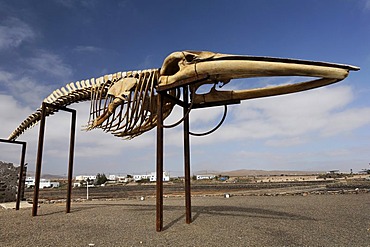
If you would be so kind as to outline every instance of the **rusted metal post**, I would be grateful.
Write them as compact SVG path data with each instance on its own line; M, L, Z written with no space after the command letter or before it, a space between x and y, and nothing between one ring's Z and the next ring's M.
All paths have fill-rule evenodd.
M184 86L183 89L183 93L184 99L183 99L185 107L183 107L184 120L183 124L184 144L184 159L185 181L185 196L186 216L186 224L190 224L192 220L191 215L191 186L190 181L191 183L190 172L190 141L189 126L189 122L188 105L188 86Z
M159 92L157 99L157 149L156 180L156 231L158 232L162 231L163 227L163 108L162 110L163 104L163 95Z
M26 142L22 142L21 162L20 167L19 177L18 186L16 201L16 210L19 210L20 206L20 202L22 198L21 199L23 180L23 175L25 163L26 147Z
M39 189L41 174L41 169L43 150L44 139L46 116L46 108L49 107L54 108L72 113L71 127L70 140L69 161L68 172L68 185L67 194L66 213L70 212L71 195L72 185L73 166L74 152L75 141L76 117L76 110L63 107L58 107L54 105L43 102L42 104L41 111L40 127L39 136L38 149L36 161L35 184L33 202L32 216L37 216L38 199L39 195Z
M73 167L74 153L75 139L76 119L76 110L70 110L70 111L72 114L71 124L70 143L69 157L68 176L68 181L67 196L66 209L66 213L70 213L71 203L72 182L73 174Z
M46 104L43 102L42 104L40 126L39 133L38 148L36 162L35 183L34 191L33 202L32 216L37 216L38 200L39 194L39 190L41 174L41 168L43 151L44 137L45 130L46 114Z

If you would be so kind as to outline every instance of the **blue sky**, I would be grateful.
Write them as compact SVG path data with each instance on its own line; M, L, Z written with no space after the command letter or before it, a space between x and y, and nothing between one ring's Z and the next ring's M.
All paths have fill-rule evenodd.
M344 81L324 88L283 96L245 101L241 104L230 107L226 122L217 132L205 137L191 137L191 161L192 171L207 170L225 171L241 169L288 170L324 170L358 171L369 166L370 158L370 45L370 1L348 1L344 0L312 1L283 0L279 1L220 1L123 1L74 0L2 1L0 5L0 112L1 119L0 137L5 138L54 90L68 83L116 72L160 67L165 57L173 51L190 50L207 50L216 52L245 55L281 57L349 64L361 67L360 71L351 73ZM155 170L155 129L130 141L122 140L99 130L84 132L78 130L76 140L75 174L120 174L150 172ZM48 118L45 143L43 173L66 174L70 115L62 112ZM183 170L182 141L182 126L165 131L165 170L181 175ZM222 107L192 111L191 118L191 130L196 131L208 130L213 127L222 115ZM28 142L27 160L30 170L34 170L38 132L38 125L18 138ZM19 163L19 147L1 144L0 160ZM260 80L243 80L234 82L233 87L277 84L285 81L268 78ZM78 110L78 127L86 124L89 112L88 104L81 103L70 106ZM170 123L181 117L181 110L177 108L165 122Z

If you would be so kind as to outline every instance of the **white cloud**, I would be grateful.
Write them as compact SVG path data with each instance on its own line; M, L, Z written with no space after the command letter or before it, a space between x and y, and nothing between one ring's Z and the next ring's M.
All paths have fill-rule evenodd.
M14 18L6 18L0 26L0 50L1 50L18 47L19 46L24 42L35 38L35 34L31 27L27 24L17 18L12 17Z
M33 56L23 57L22 62L18 62L16 66L7 70L0 68L0 91L11 94L23 103L28 104L34 107L38 107L44 98L46 97L56 89L54 84L49 81L50 80L67 81L71 77L73 72L70 66L63 61L61 57L45 50L38 50L36 49Z
M0 83L2 84L4 92L8 92L16 98L16 100L28 105L35 107L38 107L41 103L46 94L50 93L51 89L49 86L41 85L41 83L37 82L30 77L26 76L21 76L5 71L0 70ZM6 104L5 102L2 104Z
M71 0L53 0L57 3L60 4L65 7L71 8L74 7L74 3L77 1Z
M16 99L9 95L0 94L0 102L1 102L0 106L1 126L0 130L1 136L2 138L7 137L8 137L11 132L18 126L15 125L21 123L29 113L31 109L27 107L23 107L19 105Z
M89 8L93 8L97 3L97 1L95 0L54 0L55 2L60 4L65 7L70 8L76 8L81 6L82 7Z
M34 110L28 107L24 107L19 104L17 99L12 96L8 95L0 94L0 113L1 119L0 138L6 139L15 128ZM11 163L19 164L20 160L19 158L21 149L20 149L19 145L5 144L1 144L0 152L2 161L13 162ZM26 163L34 163L35 149L35 145L37 138L37 132L33 131L29 131L19 138L20 141L27 141L27 150ZM29 139L30 135L33 138Z
M154 65L152 59L153 61L153 56L151 55L146 55L144 59L141 63L139 63L137 67L140 68L146 69L147 68L152 68L156 66Z
M350 109L340 112L332 114L327 120L325 125L321 131L322 134L331 136L332 135L341 134L350 132L355 129L359 128L366 125L370 123L370 108L360 108L358 109Z
M63 78L67 78L71 76L72 74L72 70L70 66L64 63L60 56L44 50L38 50L35 56L28 58L26 61L28 65L29 66L34 69L38 72L45 73L58 77Z
M370 0L365 0L365 8L366 10L370 10Z
M74 48L74 51L79 52L98 52L102 50L101 48L94 46L90 46L87 45L83 46L78 46Z
M295 137L291 138L273 139L266 141L266 145L268 146L277 147L287 147L299 145L305 143L307 140L304 138L298 137Z
M192 138L192 144L199 145L217 143L224 143L229 141L248 140L264 140L268 146L293 146L303 144L311 140L310 135L325 137L346 133L350 133L356 129L370 124L370 108L362 108L350 107L349 105L354 99L354 95L350 87L346 86L332 86L305 92L282 96L246 101L239 105L230 107L228 119L221 128L215 133L205 138ZM210 108L199 110L199 115L194 114L194 118L191 119L191 130L194 130L194 122L199 122L203 131L213 127L217 121L211 122L219 119L222 111ZM177 131L175 137L170 137L173 143L182 135L181 130Z
M6 71L0 71L0 83L1 81L3 85L6 84L12 83L11 82L14 78L13 74L10 73Z
M313 138L325 138L329 136L341 135L345 133L350 133L359 128L370 124L370 108L357 108L348 105L355 99L351 87L347 86L331 86L310 91L288 95L245 101L240 105L230 106L228 115L225 122L221 128L209 136L203 137L193 137L191 140L192 145L198 146L203 145L211 145L217 143L227 146L234 142L246 140L262 140L266 146L281 147L290 147L302 145L306 143L311 142ZM197 133L207 131L211 129L218 123L222 116L223 111L222 107L202 109L191 111L190 124L190 130ZM171 146L182 147L183 132L181 124L177 128L171 129L165 129L165 143ZM164 124L173 123L182 118L182 109L177 106Z
M353 93L350 87L341 86L330 87L289 95L268 98L243 102L242 107L236 107L233 113L235 124L231 124L229 128L243 130L237 135L241 138L247 137L252 138L291 137L307 134L313 131L321 131L325 129L330 129L334 124L338 124L339 116L348 116L347 121L361 117L363 112L359 112L355 109L344 110L344 107L350 103L353 99ZM369 123L369 121L362 121L359 125L348 124L346 128L347 131L357 128L361 125Z

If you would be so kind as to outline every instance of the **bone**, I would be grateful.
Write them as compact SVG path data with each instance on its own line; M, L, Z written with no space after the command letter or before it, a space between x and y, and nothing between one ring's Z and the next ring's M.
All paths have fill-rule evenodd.
M56 90L56 91L59 96L60 97L64 96L63 92L59 89Z
M90 88L92 85L90 82L90 80L85 80L85 86L86 88Z
M49 97L51 96L49 96L43 100L45 101L43 102L51 103L54 101Z
M56 89L52 94L52 95L54 99L55 102L59 97L59 95L56 91Z
M91 78L90 81L92 87L95 87L96 86L95 82L95 78Z
M68 95L68 91L64 88L66 87L62 87L61 90L62 91L64 95Z
M72 93L74 91L71 87L70 84L66 84L66 88L68 89L69 93Z
M50 95L49 95L48 99L52 100L51 101L50 103L54 102L57 98L52 94Z
M82 88L86 88L85 80L81 80L80 83Z
M110 81L112 79L112 75L111 74L109 75L104 75L104 76L103 79L104 77L104 82Z
M75 83L77 87L77 89L82 89L82 87L79 81L78 81Z
M72 88L72 92L77 90L77 89L73 82L72 82L68 85Z
M96 79L96 83L98 87L99 86L103 83L104 79L103 77L100 77Z

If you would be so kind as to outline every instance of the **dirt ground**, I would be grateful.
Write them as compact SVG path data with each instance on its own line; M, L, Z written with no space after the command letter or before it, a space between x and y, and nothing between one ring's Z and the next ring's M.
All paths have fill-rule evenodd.
M264 195L287 194L314 193L329 193L354 192L356 189L370 191L370 181L356 181L340 182L330 181L308 182L285 182L263 183L228 183L206 182L193 182L191 186L191 195L222 195L226 193L241 195ZM89 199L104 199L108 198L119 199L140 198L141 196L152 197L156 195L156 188L155 183L143 184L135 184L106 186L102 187L98 186L89 188ZM59 188L54 188L40 189L39 196L40 201L44 202L48 202L56 200L65 200L67 195L67 186L63 186ZM183 196L185 189L183 183L164 183L164 196ZM80 187L72 188L72 200L81 200L87 197L86 188ZM25 197L28 201L32 201L34 189L27 189L25 193Z
M65 203L41 204L36 218L31 216L31 209L23 209L19 211L0 209L0 246L184 246L370 246L370 193L361 193L357 194L321 194L266 196L232 196L228 198L220 196L200 196L192 197L192 215L193 221L190 225L185 223L184 197L170 197L164 199L164 231L156 232L155 227L156 215L155 198L149 198L145 200L133 199L119 199L111 201L96 200L72 203L71 213L65 214Z

